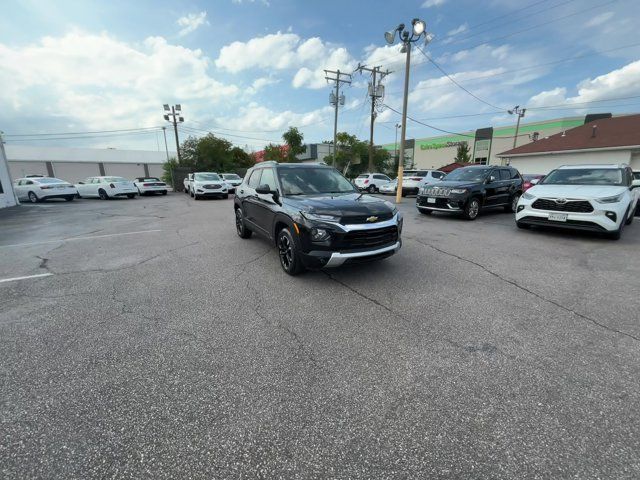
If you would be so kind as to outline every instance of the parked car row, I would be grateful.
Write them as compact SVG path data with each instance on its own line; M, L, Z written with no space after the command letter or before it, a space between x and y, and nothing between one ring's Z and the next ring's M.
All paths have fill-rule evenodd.
M437 212L459 213L469 220L474 220L482 210L499 207L515 214L516 223L519 228L527 229L533 226L546 226L600 232L618 240L625 226L631 224L639 208L640 184L640 175L623 164L607 165L575 165L559 167L545 176L534 176L525 180L516 169L508 166L470 166L455 170L438 183L423 187L417 196L416 205L419 212L428 215Z
M420 189L426 185L434 183L442 179L447 174L437 170L404 170L402 177L402 195L417 195ZM354 181L354 185L361 191L366 191L369 193L396 194L397 190L397 179L390 179L387 175L376 173L365 173L358 176Z
M168 191L168 187L166 183L155 177L139 177L132 181L116 176L102 176L90 177L75 184L56 178L37 175L29 175L14 181L14 189L19 200L35 203L51 199L60 198L70 202L76 198L98 198L106 200L111 198L122 197L133 198L137 195L145 195L155 193L166 195Z

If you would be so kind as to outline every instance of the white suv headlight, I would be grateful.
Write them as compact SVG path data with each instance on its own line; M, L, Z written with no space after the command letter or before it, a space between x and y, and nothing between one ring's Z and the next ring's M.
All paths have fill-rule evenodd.
M620 202L623 196L622 192L620 195L615 196L600 198L595 200L596 202L604 204L616 203Z
M536 198L535 196L527 192L524 192L521 197L527 200L532 200Z

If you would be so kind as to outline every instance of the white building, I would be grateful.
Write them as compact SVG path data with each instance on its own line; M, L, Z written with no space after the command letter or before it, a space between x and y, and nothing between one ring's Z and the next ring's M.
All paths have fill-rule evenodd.
M630 165L634 171L640 171L640 114L593 120L581 126L550 136L542 138L537 141L497 154L503 161L518 169L522 174L545 174L562 165L581 164L601 164L624 163Z
M38 174L60 178L73 183L77 182L91 176L108 175L120 176L131 179L140 176L153 176L160 177L164 174L162 166L166 161L166 152L129 150L27 146L6 144L5 148L9 169L14 180L29 174Z

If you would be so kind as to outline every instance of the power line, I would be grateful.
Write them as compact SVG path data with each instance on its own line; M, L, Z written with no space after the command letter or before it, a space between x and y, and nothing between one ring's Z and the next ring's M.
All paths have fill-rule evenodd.
M154 134L160 130L151 130L147 131L135 132L99 135L67 136L69 137L50 137L52 136L37 138L18 138L8 140L11 142L20 142L43 141L71 140L95 139L100 138L122 137L131 136L136 136L143 135Z
M505 109L497 106L479 97L470 91L460 84L447 73L442 67L423 51L420 47L416 45L416 48L440 71L453 83L468 94L477 100L491 107L504 112Z
M5 134L4 137L20 137L43 136L75 135L94 134L106 133L121 132L128 132L149 131L158 130L162 128L161 126L156 126L154 127L143 127L131 129L102 130L94 131L72 132L45 133L23 134Z
M215 135L222 136L227 136L239 138L244 139L248 139L266 142L278 143L279 141L247 136L238 135L220 132L212 130L207 130L191 127L183 126L183 128L198 133L211 133Z
M540 0L533 3L499 16L493 18L479 23L471 26L470 29L476 28L483 25L488 24L500 19L505 18L511 15L527 9L540 4L547 2L551 0Z
M462 133L458 132L455 132L439 128L422 122L411 117L407 114L407 118L412 121L419 124L438 131L454 135L462 136L466 137L475 138L475 136ZM386 104L383 105L396 113L402 115L402 113Z

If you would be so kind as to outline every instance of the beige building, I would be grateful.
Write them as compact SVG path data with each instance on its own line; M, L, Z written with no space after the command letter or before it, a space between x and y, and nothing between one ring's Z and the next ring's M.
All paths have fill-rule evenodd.
M513 147L516 125L495 128L491 127L462 132L458 135L447 135L411 140L407 140L405 147L405 168L436 169L453 162L456 155L458 145L464 143L468 144L472 162L480 164L500 164L503 160L497 155ZM518 146L530 143L536 140L556 134L584 124L586 117L569 117L552 120L526 123L520 123L517 142ZM382 147L392 152L397 150L397 144L387 144Z

